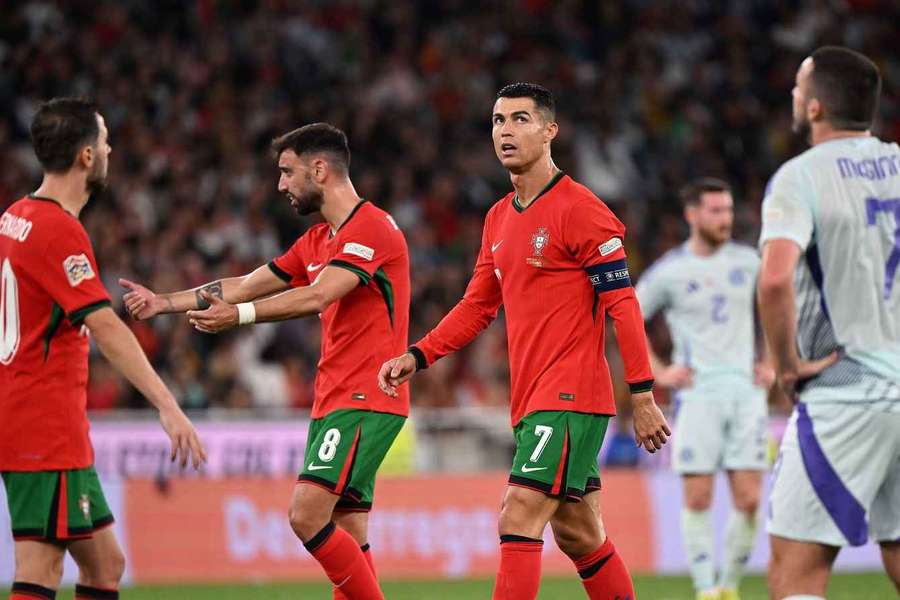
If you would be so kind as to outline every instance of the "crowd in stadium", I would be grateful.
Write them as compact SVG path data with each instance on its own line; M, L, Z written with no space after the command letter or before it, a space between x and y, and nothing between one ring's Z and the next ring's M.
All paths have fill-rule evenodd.
M676 190L693 176L719 175L735 185L737 238L752 244L756 239L763 188L776 167L803 147L791 134L789 96L797 66L813 47L828 43L849 44L877 62L885 79L878 135L887 140L900 140L900 50L895 39L898 8L891 19L877 0L834 2L720 2L652 3L588 3L529 0L472 4L455 0L415 3L337 1L292 3L275 0L183 3L169 0L157 2L107 2L102 11L82 3L18 2L4 9L0 32L0 211L36 187L41 171L28 142L28 123L39 101L63 94L95 97L111 130L110 186L83 214L107 288L121 309L119 277L128 277L161 292L192 287L218 278L246 273L277 256L312 222L300 220L276 189L277 171L268 145L273 137L306 123L325 120L347 131L353 156L351 175L361 196L390 211L406 234L413 262L411 342L430 329L463 293L477 253L485 211L511 187L490 143L490 110L497 90L506 83L528 79L549 87L556 94L561 135L554 144L555 163L606 200L628 228L627 249L633 274L685 237ZM309 407L319 348L319 325L313 320L298 320L212 336L194 333L183 316L130 323L149 356L186 408ZM441 361L415 382L414 405L507 404L508 372L503 326L497 323L465 352ZM89 403L95 409L139 407L144 404L101 358L92 363ZM609 344L610 362L616 369L615 344Z

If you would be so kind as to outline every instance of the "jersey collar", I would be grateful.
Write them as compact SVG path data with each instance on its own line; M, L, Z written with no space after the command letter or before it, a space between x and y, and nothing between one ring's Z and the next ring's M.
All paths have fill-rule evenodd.
M354 207L344 221L335 229L330 229L329 233L330 233L329 237L331 238L335 236L337 232L344 227L367 201L366 199L361 199Z
M512 202L513 207L520 213L524 211L531 206L540 198L552 189L565 175L564 171L559 170L550 181L537 195L528 206L524 207L519 203L518 194L514 195Z
M29 193L27 197L30 199L40 201L50 202L57 205L61 209L68 215L73 217L77 219L77 217L65 209L60 202L52 198L37 195L33 193Z

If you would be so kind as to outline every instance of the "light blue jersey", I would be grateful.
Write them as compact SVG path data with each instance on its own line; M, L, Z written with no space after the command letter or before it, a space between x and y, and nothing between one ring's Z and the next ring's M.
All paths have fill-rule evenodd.
M735 374L752 379L754 352L754 294L759 262L756 250L730 241L706 258L690 252L686 243L663 256L640 277L636 290L644 317L648 319L662 310L673 338L672 362L693 368L695 379L712 375Z
M808 360L821 358L842 348L843 358L803 387L803 402L883 402L900 407L900 285L897 280L900 261L900 149L896 143L886 143L874 137L839 138L818 145L782 165L769 183L764 200L760 246L773 239L793 240L804 251L795 276L798 323L797 342L801 358Z

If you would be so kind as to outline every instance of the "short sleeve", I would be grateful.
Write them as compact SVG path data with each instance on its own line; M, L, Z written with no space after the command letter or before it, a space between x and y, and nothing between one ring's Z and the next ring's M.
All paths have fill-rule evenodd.
M649 320L658 312L666 308L669 303L669 296L667 288L665 284L665 279L660 271L660 267L652 266L639 278L635 289L644 319Z
M568 215L565 230L566 246L581 267L586 268L596 265L625 259L624 244L625 227L604 203L597 198L582 201L573 206Z
M335 237L336 251L328 265L343 268L354 272L360 279L361 285L367 285L381 266L395 256L395 236L391 236L391 228L397 228L385 215L384 222L375 221L359 218L363 215L358 215L339 230Z
M813 210L812 187L805 179L802 172L795 163L788 163L777 172L767 186L762 207L762 226L759 244L760 249L768 241L775 239L788 239L798 244L803 251L807 248L812 238L814 225Z
M268 265L274 274L293 287L298 287L310 284L306 269L306 262L304 259L303 251L304 237L300 236L294 243L285 253L271 261Z
M65 222L50 242L41 256L37 258L38 263L35 267L34 277L44 289L62 309L73 325L80 325L88 315L98 309L110 306L110 297L101 280L92 246L86 232L79 222L72 219L71 223Z

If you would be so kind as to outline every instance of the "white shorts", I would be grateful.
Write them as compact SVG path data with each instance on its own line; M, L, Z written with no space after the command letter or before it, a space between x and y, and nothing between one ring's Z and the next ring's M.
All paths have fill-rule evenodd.
M679 474L711 474L720 469L731 470L765 470L767 466L767 410L765 390L754 385L750 379L727 376L696 381L694 387L678 391L676 399L678 404L673 437L673 467Z
M770 534L789 539L838 546L866 544L870 537L876 541L900 540L900 412L890 412L854 403L798 403L787 427L776 466L769 502L767 529Z

